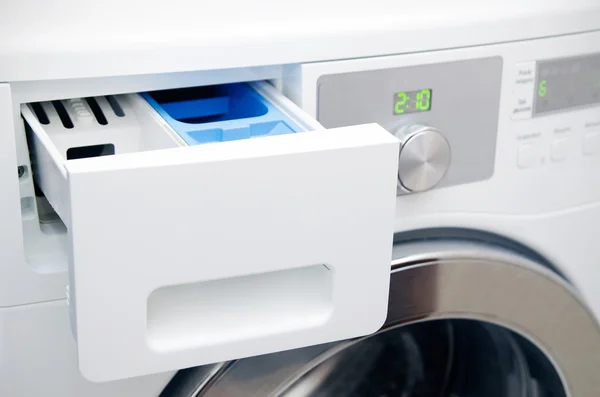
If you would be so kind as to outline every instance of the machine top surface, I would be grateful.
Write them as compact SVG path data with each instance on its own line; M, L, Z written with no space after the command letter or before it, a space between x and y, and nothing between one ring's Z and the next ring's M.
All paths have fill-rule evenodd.
M157 7L146 2L109 0L82 7L80 2L73 0L48 1L42 0L29 0L4 4L0 16L0 81L21 81L145 74L285 64L406 53L537 38L596 30L600 28L600 3L595 0L548 0L485 2L474 0L371 1L366 9L362 3L308 0L302 3L272 0L257 3L234 0L212 3L208 6L182 0L174 0Z

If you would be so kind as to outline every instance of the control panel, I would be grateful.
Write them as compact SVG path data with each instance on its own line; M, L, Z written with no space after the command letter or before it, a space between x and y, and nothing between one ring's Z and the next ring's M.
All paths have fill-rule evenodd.
M436 187L449 186L484 180L490 177L494 171L503 63L502 58L497 56L475 59L346 73L328 74L320 77L317 82L318 88L317 117L324 126L329 128L376 122L401 139L400 162L398 177L398 195L420 192Z
M512 118L516 120L567 112L592 106L600 106L600 53L582 56L558 58L548 60L524 62L517 65L513 86L514 99L512 113Z
M600 153L600 52L584 55L544 59L516 64L514 78L511 82L513 95L510 115L516 129L519 146L517 154L517 168L524 170L537 168L547 163L561 164L567 160L576 161L584 161L590 156Z
M284 93L327 127L351 125L359 123L378 123L401 140L397 188L403 207L418 210L407 203L419 203L423 211L461 208L465 211L490 211L512 213L535 213L560 210L597 201L600 197L597 172L600 166L600 31L583 34L449 50L397 55L386 57L306 64L288 68L284 76ZM484 204L493 190L498 201L492 209ZM432 189L426 200L409 197ZM557 185L561 187L561 194L556 194Z

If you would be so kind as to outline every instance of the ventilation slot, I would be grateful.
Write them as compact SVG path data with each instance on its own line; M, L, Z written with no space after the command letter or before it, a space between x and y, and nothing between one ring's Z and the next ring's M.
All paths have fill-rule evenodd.
M74 127L73 123L64 106L62 102L57 100L58 101L51 101L54 106L64 127L68 129L72 129Z
M106 96L106 98L108 102L116 116L120 117L124 117L126 115L125 114L122 108L116 98L112 96Z
M95 145L69 148L66 154L68 160L72 160L86 158L114 155L115 153L115 148L113 144L102 144L100 145Z
M85 100L88 104L97 121L100 125L105 125L109 124L103 112L95 98L91 97L87 97L89 98L85 98Z
M47 125L51 123L45 111L40 103L32 103L31 106L32 109L39 122L43 125Z

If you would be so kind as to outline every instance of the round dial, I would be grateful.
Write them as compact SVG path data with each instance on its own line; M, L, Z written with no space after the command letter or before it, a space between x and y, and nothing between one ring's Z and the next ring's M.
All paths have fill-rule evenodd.
M424 125L411 125L399 129L394 135L402 140L399 156L398 184L401 189L407 192L420 192L428 190L436 186L442 179L445 175L450 165L451 157L451 151L449 143L443 135L436 129L432 127Z

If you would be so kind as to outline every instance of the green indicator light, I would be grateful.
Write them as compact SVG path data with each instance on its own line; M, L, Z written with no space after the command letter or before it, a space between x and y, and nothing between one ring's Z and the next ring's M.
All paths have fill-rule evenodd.
M431 90L425 89L417 93L417 97L416 108L421 111L427 111L430 109L431 99Z
M538 95L541 99L542 98L546 97L547 93L547 80L543 80L541 81L540 81L538 89Z
M405 111L404 107L410 99L410 98L405 92L401 92L397 94L397 100L395 104L395 113L398 114L403 114Z
M414 113L429 112L432 108L432 103L433 89L418 89L420 90L408 91L403 91L394 93L393 100L393 106L394 104L393 113L395 115L405 115Z

